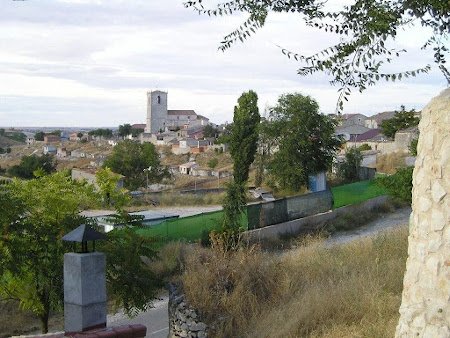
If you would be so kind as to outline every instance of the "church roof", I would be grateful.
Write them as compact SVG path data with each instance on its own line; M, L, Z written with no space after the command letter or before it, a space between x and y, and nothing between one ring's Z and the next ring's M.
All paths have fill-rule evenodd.
M194 110L168 110L168 115L190 115L192 116L197 115Z

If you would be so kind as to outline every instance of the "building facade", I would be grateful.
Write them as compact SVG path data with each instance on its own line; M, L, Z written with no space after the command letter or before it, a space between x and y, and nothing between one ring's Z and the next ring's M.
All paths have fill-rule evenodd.
M207 119L203 117L199 118L198 117L194 110L168 110L168 93L163 91L156 90L154 91L147 92L147 115L145 133L150 133L154 134L166 131L167 129L181 128L185 126L190 126L203 123Z

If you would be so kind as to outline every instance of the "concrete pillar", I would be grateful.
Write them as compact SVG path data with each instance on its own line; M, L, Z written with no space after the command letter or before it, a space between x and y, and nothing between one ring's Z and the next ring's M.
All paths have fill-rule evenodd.
M104 253L94 252L89 253L68 253L64 255L64 310L65 332L76 332L85 331L90 329L106 327L107 304L106 289L106 278L105 273L106 261Z

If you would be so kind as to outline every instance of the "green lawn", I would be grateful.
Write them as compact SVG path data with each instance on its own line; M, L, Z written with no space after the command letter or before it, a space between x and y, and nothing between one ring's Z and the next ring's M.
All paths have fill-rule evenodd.
M200 239L203 231L206 230L210 230L219 229L223 215L223 211L216 211L197 215L164 221L165 222L143 229L137 230L137 233L146 236L151 236L159 238L159 240L163 242L177 240L195 241ZM243 216L241 224L247 228L247 218L245 214Z
M336 208L365 201L372 198L386 194L386 191L382 188L378 186L372 181L362 181L359 182L348 184L331 188L334 200L334 208Z

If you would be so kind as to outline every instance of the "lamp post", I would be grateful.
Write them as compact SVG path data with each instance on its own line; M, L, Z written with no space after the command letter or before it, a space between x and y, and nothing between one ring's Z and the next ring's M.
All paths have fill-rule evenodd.
M150 165L149 167L144 169L143 171L146 172L146 189L148 189L149 181L148 173L151 171L152 167Z

